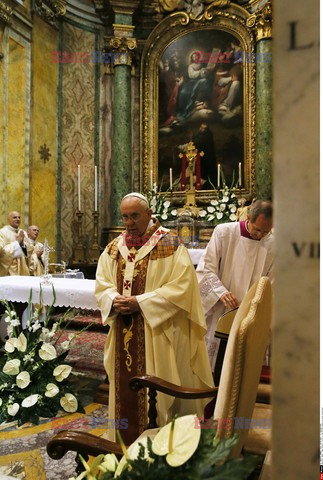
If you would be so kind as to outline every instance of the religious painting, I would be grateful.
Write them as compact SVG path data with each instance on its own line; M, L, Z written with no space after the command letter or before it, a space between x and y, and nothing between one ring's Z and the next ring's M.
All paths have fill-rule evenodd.
M242 46L239 40L232 34L218 30L194 31L183 36L171 43L162 54L159 64L159 80L158 84L159 98L158 127L158 184L167 188L169 184L169 172L172 167L173 185L174 190L180 190L181 164L179 154L186 151L188 141L193 141L197 150L204 153L201 159L201 189L208 190L222 184L223 179L230 185L239 181L243 171L244 157L243 92L243 81L241 55Z
M207 22L201 23L192 20L182 12L164 19L153 32L143 51L141 77L141 146L142 190L150 190L155 183L163 193L172 188L173 194L179 198L183 195L183 167L182 156L187 150L189 142L193 142L197 150L204 153L199 157L200 190L198 196L205 198L211 195L214 188L222 187L224 181L229 186L239 186L245 195L254 192L255 98L255 62L245 60L255 54L255 38L248 12L230 4L228 8L209 17ZM186 186L190 182L187 175Z

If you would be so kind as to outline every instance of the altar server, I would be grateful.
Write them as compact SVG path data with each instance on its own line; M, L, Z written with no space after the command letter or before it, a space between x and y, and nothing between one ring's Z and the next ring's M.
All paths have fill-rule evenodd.
M258 200L251 206L246 220L238 222L220 224L216 226L208 245L200 260L196 270L207 324L207 334L206 338L209 357L213 370L217 354L219 342L213 337L218 319L227 311L237 308L252 284L262 276L268 276L272 281L273 275L273 236L271 232L272 228L272 202Z
M122 430L122 436L129 445L146 427L147 397L143 390L138 393L130 391L128 384L129 379L136 375L148 374L158 376L165 380L190 387L200 388L214 386L205 344L206 326L195 273L189 254L176 235L165 228L153 217L146 198L137 192L125 196L121 203L121 214L126 230L106 247L99 260L96 277L96 297L101 310L103 323L110 326L104 353L104 362L110 383L109 398L109 418L113 419L118 429L118 423L127 421L128 428ZM196 413L203 416L203 408L207 400L180 400L158 393L157 398L158 422L160 426L171 420L175 414ZM110 439L114 440L114 431L108 430Z
M0 229L0 276L13 275L29 275L29 262L33 247L28 246L25 241L25 234L23 230L19 228L20 224L20 213L16 211L11 211L8 215L8 225L6 225Z

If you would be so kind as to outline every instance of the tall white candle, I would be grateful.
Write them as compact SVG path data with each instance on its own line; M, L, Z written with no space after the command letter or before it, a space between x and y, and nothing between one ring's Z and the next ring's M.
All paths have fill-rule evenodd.
M153 172L154 171L150 170L150 190L153 190Z
M217 186L220 187L220 169L221 167L219 163L218 162L217 175Z
M241 163L240 161L238 166L239 170L239 174L238 181L238 185L241 186L242 184L241 168Z
M80 165L78 165L78 210L81 211L81 178Z
M173 187L173 183L172 172L172 168L169 169L170 181L170 189L174 188Z
M95 199L94 206L95 213L98 209L98 180L97 171L97 167L95 164L95 168L94 173L95 173L94 184L94 201Z

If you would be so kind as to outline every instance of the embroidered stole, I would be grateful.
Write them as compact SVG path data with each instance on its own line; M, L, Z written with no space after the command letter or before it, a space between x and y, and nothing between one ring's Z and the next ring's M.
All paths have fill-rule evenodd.
M119 314L116 320L115 376L115 418L117 422L124 418L128 419L128 428L121 432L126 445L130 445L147 427L147 405L145 389L135 393L130 390L128 383L132 377L146 374L145 359L145 334L144 319L140 311L130 315L123 315ZM146 274L151 251L157 243L159 239L167 233L169 229L161 228L158 221L145 234L146 243L140 248L133 247L129 249L126 244L126 235L122 234L118 243L117 270L117 291L124 296L139 295L145 293Z

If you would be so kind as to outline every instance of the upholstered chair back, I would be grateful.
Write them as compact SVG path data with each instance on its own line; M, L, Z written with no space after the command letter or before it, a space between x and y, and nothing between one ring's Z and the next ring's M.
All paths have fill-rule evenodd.
M245 296L236 313L230 333L223 364L218 394L213 418L218 421L218 435L222 437L229 437L236 432L240 435L238 443L232 452L231 457L239 456L242 447L246 440L255 404L260 374L266 348L269 338L269 334L272 311L272 292L269 277L261 277L249 290Z

